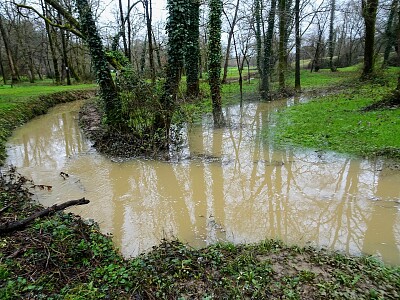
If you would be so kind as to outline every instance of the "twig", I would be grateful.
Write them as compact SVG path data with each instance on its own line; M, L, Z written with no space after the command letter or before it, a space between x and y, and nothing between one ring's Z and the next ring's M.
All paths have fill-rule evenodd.
M91 201L84 199L86 198L80 198L82 199L68 201L61 204L56 204L52 206L35 213L28 217L20 221L9 223L10 222L0 225L0 235L25 228L27 225L37 218L38 218L54 214L55 212L63 210L68 207L78 205L82 205L87 204Z

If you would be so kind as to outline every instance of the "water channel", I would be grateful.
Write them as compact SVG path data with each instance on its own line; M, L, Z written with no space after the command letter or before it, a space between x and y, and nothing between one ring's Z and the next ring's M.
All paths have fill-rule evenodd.
M17 167L18 171L36 183L53 186L50 191L36 191L36 197L44 206L86 196L91 204L71 209L75 213L98 222L103 233L112 233L114 242L126 257L138 255L157 244L164 238L178 238L195 247L201 247L219 241L229 241L235 243L252 243L268 238L278 238L291 244L310 245L356 254L376 254L389 264L400 264L400 171L398 165L386 160L361 160L333 153L307 150L278 150L261 139L261 130L275 125L270 114L283 106L293 105L294 99L269 103L245 103L242 109L238 106L227 107L224 111L229 126L222 129L213 129L210 117L205 115L200 124L189 129L187 133L187 144L182 150L182 159L167 162L139 159L124 161L113 160L97 153L81 132L77 123L77 115L82 102L78 101L57 106L46 115L37 118L15 131L8 144L8 163ZM59 172L70 174L65 180Z

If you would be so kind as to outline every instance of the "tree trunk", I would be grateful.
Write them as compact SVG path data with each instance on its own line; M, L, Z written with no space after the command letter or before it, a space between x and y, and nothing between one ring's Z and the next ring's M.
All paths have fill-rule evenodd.
M125 26L123 9L122 0L120 0L118 1L119 5L120 23L120 33L122 37L123 41L124 53L127 58L129 58L128 48L127 44L127 40L125 30Z
M364 19L365 27L365 35L364 58L364 66L362 76L363 79L369 79L373 75L374 69L374 57L375 35L375 31L376 17L378 4L378 0L362 0L362 14Z
M60 84L61 82L61 78L58 66L58 62L56 52L53 41L53 33L50 31L52 30L48 24L46 22L46 28L48 35L49 45L51 53L53 66L54 70L54 75L56 83L56 84Z
M6 32L3 21L3 17L0 13L0 32L3 38L3 41L7 57L11 73L12 84L18 83L19 81L17 72L12 54L10 47L9 38Z
M228 67L229 61L230 51L232 39L234 32L234 28L236 24L237 20L238 11L239 5L240 0L237 0L237 2L235 8L234 16L232 21L230 24L230 29L228 35L227 47L225 56L225 60L224 65L222 82L220 83L224 84L226 83Z
M295 90L298 92L302 91L301 90L301 85L300 66L300 56L301 46L300 25L300 0L295 0Z
M286 90L285 89L285 73L287 68L286 55L285 41L286 39L286 27L287 19L286 10L287 0L279 0L279 43L278 56L279 60L278 65L279 83L279 87L280 91Z
M330 22L329 31L329 42L328 40L329 48L329 63L331 71L334 72L336 71L336 67L335 67L333 62L334 50L334 25L335 11L336 5L335 0L331 0Z
M4 234L23 229L32 222L36 219L41 217L53 215L55 212L63 210L71 206L80 205L84 205L90 203L90 201L84 198L76 200L72 200L59 204L55 204L52 206L32 214L32 215L20 221L16 221L11 223L7 223L0 225L0 235L4 235Z
M392 49L396 42L396 34L393 29L393 25L394 17L396 13L398 4L398 0L393 0L392 5L391 3L391 8L387 22L384 37L385 35L385 44L386 42L383 59L382 68L386 68L387 66L388 61L390 53Z
M153 45L152 30L152 0L144 0L143 3L145 10L146 23L147 31L147 36L149 51L149 60L151 76L151 80L154 85L155 83L155 76L154 55Z
M70 74L69 66L68 62L67 51L67 45L65 35L66 34L63 29L60 32L61 36L62 46L62 55L63 65L65 69L65 72L67 81L67 85L71 85Z
M208 70L209 74L209 82L211 93L213 111L214 125L216 127L222 127L224 124L224 120L222 110L222 104L220 90L221 53L221 28L222 24L221 20L222 12L222 0L210 0L209 4L210 8L209 25L209 32L208 55L209 66Z
M129 9L126 17L127 27L127 32L128 38L127 36L128 46L127 57L130 63L131 61L132 63L132 40L131 25L130 16L130 12ZM131 7L130 0L128 0L128 9Z
M184 51L186 36L186 31L181 29L186 27L187 0L183 3L172 0L168 0L167 5L169 13L169 17L167 23L166 28L168 36L168 42L167 51L168 59L166 71L166 80L164 86L164 92L160 100L161 109L157 114L155 118L155 131L159 130L163 130L166 138L168 138L170 129L171 122L176 103L177 94L181 77L181 71L183 67L184 57Z
M106 116L108 124L114 125L120 121L118 110L118 94L109 69L107 59L103 47L101 39L99 34L89 5L88 0L77 0L76 2L81 21L80 23L82 31L85 34L96 75L97 80L100 87L101 98L104 102Z
M2 55L1 46L0 49L0 68L2 76L2 79L5 86L7 83L7 81L4 69Z
M189 16L188 33L186 41L185 54L186 71L187 75L186 79L187 87L187 93L188 97L197 97L199 93L199 63L198 59L200 54L199 43L199 15L200 11L199 9L200 5L200 1L189 1L189 9L188 14Z
M267 33L264 37L264 55L263 70L261 80L261 98L264 100L269 100L270 96L270 86L269 81L271 65L272 47L272 43L274 28L275 21L276 5L276 0L271 0L271 6L268 18L268 26Z
M154 51L155 49L157 60L158 68L161 69L162 69L161 57L160 50L160 44L157 43L156 38L154 32L155 31L152 31L153 41L153 42L155 46Z
M256 41L257 57L256 64L257 62L257 67L259 74L260 78L264 77L263 76L262 74L263 72L262 62L263 60L262 48L261 31L261 24L262 14L260 0L255 0L255 35Z

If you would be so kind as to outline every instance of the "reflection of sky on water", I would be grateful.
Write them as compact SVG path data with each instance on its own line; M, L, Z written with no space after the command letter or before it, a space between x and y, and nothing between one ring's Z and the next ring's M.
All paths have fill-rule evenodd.
M355 159L325 152L283 150L278 151L260 139L263 127L274 125L270 113L283 105L292 105L295 100L283 102L245 104L243 108L231 107L224 111L229 124L227 128L214 130L209 119L205 116L201 126L195 126L189 130L187 147L183 150L192 158L171 162L136 160L125 162L113 162L91 150L87 141L82 138L76 120L79 103L66 104L20 128L9 142L9 163L16 165L21 173L34 179L37 184L53 185L53 192L38 195L41 202L46 205L84 196L91 200L91 204L73 209L77 214L97 220L103 231L113 233L115 241L125 255L135 255L150 248L164 238L177 237L195 246L201 246L221 240L227 240L237 243L258 241L267 238L277 237L290 243L308 243L357 254L362 252L379 254L388 262L400 264L400 227L399 223L400 171L391 169L387 161L380 160L372 161ZM72 175L66 181L58 175L62 171Z

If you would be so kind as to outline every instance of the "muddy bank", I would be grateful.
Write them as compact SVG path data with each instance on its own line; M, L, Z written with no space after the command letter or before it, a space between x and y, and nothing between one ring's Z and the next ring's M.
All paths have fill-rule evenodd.
M48 109L58 104L74 101L80 99L86 99L93 98L96 94L97 89L84 89L86 90L66 91L60 92L28 99L26 101L22 101L15 107L9 110L3 111L5 110L0 111L0 166L3 165L6 154L5 153L5 144L7 139L15 128L23 124L37 116L44 114L48 111Z

